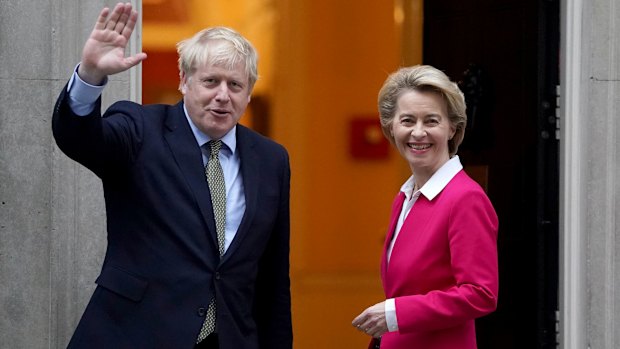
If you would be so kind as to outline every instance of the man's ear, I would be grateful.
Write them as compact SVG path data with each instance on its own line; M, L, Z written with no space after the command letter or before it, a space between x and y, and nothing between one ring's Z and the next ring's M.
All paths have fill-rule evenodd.
M184 95L185 95L187 88L187 77L185 73L181 71L179 74L180 78L179 91Z

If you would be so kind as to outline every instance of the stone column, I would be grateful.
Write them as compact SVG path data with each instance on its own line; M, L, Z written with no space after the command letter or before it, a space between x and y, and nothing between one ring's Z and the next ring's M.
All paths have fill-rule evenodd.
M100 180L87 170L66 157L56 146L51 133L51 115L55 100L79 61L82 47L91 30L100 11L105 6L114 6L114 1L94 1L64 0L34 1L0 0L0 286L0 348L65 348L94 288L94 281L99 272L106 245L105 211ZM104 107L119 99L140 100L140 68L112 77L104 95ZM134 34L130 51L135 52L141 49L139 28ZM141 1L133 0L134 6L140 10Z
M616 0L563 0L562 51L562 114L562 147L561 162L562 171L561 244L562 264L560 291L561 296L560 303L560 347L566 349L620 349L620 228L619 221L620 195L620 81L620 2Z
M583 160L584 223L587 246L586 283L588 287L587 297L589 326L588 341L590 349L605 349L620 348L620 252L620 71L620 2L615 0L584 1L584 27L583 64L582 79L585 88L582 97L584 101L580 123L583 128Z

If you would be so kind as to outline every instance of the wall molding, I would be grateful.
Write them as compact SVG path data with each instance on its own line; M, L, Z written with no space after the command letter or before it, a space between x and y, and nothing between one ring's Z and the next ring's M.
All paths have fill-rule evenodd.
M586 349L587 328L586 305L586 249L583 214L584 198L582 194L582 171L583 167L581 150L583 141L580 120L583 96L588 96L582 92L582 46L583 0L561 0L561 33L560 52L561 95L560 106L561 128L560 153L560 282L559 306L560 308L558 341L561 349Z

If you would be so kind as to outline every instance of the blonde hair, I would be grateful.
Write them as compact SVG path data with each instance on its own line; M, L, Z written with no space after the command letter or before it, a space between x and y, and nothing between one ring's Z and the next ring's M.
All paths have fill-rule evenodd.
M197 33L191 38L180 41L177 45L179 73L189 77L196 71L197 66L209 64L233 69L239 62L243 63L248 79L248 83L251 90L258 78L257 67L258 55L251 43L237 32L232 29L225 27L212 27L201 31ZM214 42L223 42L227 44L218 46L209 45Z
M378 95L378 106L382 130L386 138L393 144L394 142L394 137L391 131L393 121L396 111L398 100L403 93L411 90L436 92L441 95L447 106L448 118L451 124L455 129L455 134L448 142L450 157L454 156L463 140L467 121L466 106L463 94L456 83L452 82L443 72L429 65L419 65L415 66L401 68L397 71L391 74L384 83Z

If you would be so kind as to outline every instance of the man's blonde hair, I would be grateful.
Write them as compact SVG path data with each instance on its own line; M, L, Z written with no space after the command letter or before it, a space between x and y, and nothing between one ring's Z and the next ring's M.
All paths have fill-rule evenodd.
M231 69L241 62L244 66L248 77L248 85L251 91L258 78L257 67L258 56L256 51L250 42L237 32L232 29L225 27L212 27L201 31L197 33L191 38L180 41L177 45L179 72L189 78L196 70L198 66L209 64L224 67ZM210 45L215 42L225 42L225 45Z

